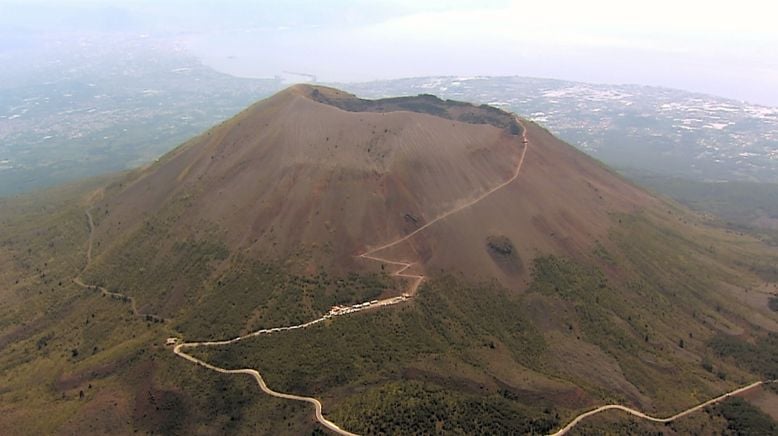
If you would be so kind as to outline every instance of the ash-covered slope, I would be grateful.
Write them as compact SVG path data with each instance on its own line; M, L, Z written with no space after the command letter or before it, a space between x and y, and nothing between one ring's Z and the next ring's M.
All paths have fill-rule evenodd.
M508 286L519 286L526 273L525 263L537 252L572 254L588 247L607 230L608 212L633 210L651 202L648 196L598 164L529 122L526 136L515 116L490 107L442 100L426 96L366 101L330 88L297 85L251 107L234 118L197 137L111 191L96 208L102 218L97 232L98 254L122 249L130 233L163 216L173 240L205 235L219 239L232 254L238 252L258 259L280 261L296 256L298 269L312 271L330 268L339 271L374 269L379 265L359 260L355 255L406 235L463 206L478 202L429 227L386 253L418 264L416 268L426 269L428 265L483 278L496 278ZM490 192L513 179L497 192Z
M511 175L524 148L515 126L498 127L487 124L475 124L409 111L373 112L350 112L316 101L314 97L337 92L331 89L295 86L257 104L169 154L98 206L108 210L97 237L105 249L118 231L138 226L143 220L177 202L186 204L173 216L182 233L202 222L217 226L230 250L247 250L261 257L284 257L298 250L308 251L327 246L327 257L338 265L349 264L355 251L365 245L376 244L411 230L466 199L481 194ZM444 112L446 103L436 100L425 105ZM460 103L477 113L480 109Z

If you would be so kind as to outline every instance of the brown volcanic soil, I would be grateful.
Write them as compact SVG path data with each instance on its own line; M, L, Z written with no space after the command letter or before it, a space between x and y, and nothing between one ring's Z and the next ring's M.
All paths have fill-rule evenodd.
M181 209L171 218L181 240L207 225L216 228L229 250L267 259L285 259L293 253L307 252L309 262L338 270L375 269L379 265L353 257L364 250L397 239L456 206L470 201L511 178L524 150L519 127L510 123L508 114L491 108L438 100L430 96L369 102L329 88L297 85L261 102L177 149L123 185L120 192L97 206L111 212L101 218L95 239L101 253L106 251L126 229L137 228L156 212L175 204ZM652 202L651 197L534 124L527 122L529 149L519 178L480 202L433 225L403 244L380 253L422 264L414 269L460 271L472 277L495 278L512 287L525 282L527 263L537 252L574 254L585 249L607 232L609 212L634 210ZM408 108L437 114L412 112Z
M410 238L407 242L380 252L383 257L401 258L408 261L420 258L427 271L460 272L475 280L496 278L509 287L520 287L527 279L527 266L536 255L549 253L576 256L590 252L596 240L605 240L612 221L608 214L615 212L631 212L657 203L653 197L608 170L604 166L557 139L546 130L528 121L523 121L528 130L529 149L519 176L510 184L474 205L441 221ZM510 248L501 250L500 244Z
M411 230L453 206L456 202L487 190L510 176L523 148L520 137L500 128L484 124L471 124L420 113L401 111L386 113L350 112L312 100L307 94L312 88L296 86L253 106L232 119L184 145L151 167L106 203L110 213L102 222L97 237L101 244L110 244L111 238L104 233L109 229L132 227L173 200L186 198L190 210L179 224L187 227L204 220L225 229L228 246L232 250L248 248L259 255L283 256L303 246L332 244L337 261L349 263L355 250L362 244L376 244Z

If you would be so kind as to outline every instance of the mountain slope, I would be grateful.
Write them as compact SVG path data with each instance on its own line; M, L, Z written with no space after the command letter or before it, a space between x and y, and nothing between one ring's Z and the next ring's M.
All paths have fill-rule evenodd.
M225 239L231 249L257 251L259 255L286 256L301 246L331 242L337 262L347 262L358 244L375 243L398 234L451 207L455 202L488 189L511 174L523 146L516 136L492 126L450 121L434 116L404 112L378 113L351 113L315 101L305 94L309 89L296 86L248 109L232 120L197 138L147 170L120 193L97 206L111 211L97 235L98 239L106 239L113 229L136 226L142 217L168 206L172 199L186 197L188 214L182 221L192 225L198 221L208 221L226 230Z
M771 351L777 351L778 318L768 302L775 286L768 272L778 253L756 240L711 228L686 210L653 197L557 139L538 126L493 109L424 96L368 102L329 88L296 86L260 103L178 148L149 167L69 193L64 206L4 206L8 217L1 260L8 268L0 337L9 349L0 360L9 390L0 393L7 429L35 417L62 395L73 400L57 403L57 413L37 424L43 433L72 428L79 422L118 432L164 428L172 432L298 434L316 429L310 408L264 396L241 375L214 373L213 368L257 370L271 390L320 400L325 418L346 430L361 433L443 432L456 434L541 433L558 428L582 410L617 402L653 415L670 415L736 388L778 374ZM179 337L190 345L177 347L201 365L179 358L163 343L167 336ZM331 316L331 306L376 301L396 303L362 306L353 313ZM103 403L117 403L114 414L101 414ZM30 326L12 328L18 319L29 320ZM95 228L89 236L84 210ZM71 285L74 275L88 287ZM677 424L694 430L696 421ZM392 299L406 291L411 298Z
M354 255L414 231L443 214L469 202L511 178L525 149L516 124L506 113L423 97L393 106L368 108L355 98L330 89L297 86L257 104L230 121L193 140L137 176L94 208L103 217L95 238L100 250L124 250L121 237L138 228L145 219L167 213L174 228L171 232L183 239L199 228L219 229L219 238L229 251L260 259L285 259L300 254L299 270L314 270L323 265L340 271L374 269ZM523 177L486 201L393 248L395 255L413 262L484 278L493 277L516 289L528 276L523 264L538 251L572 255L589 249L594 240L604 237L608 227L607 213L633 211L654 201L649 196L529 122L535 148L528 153ZM515 247L507 265L494 250L501 243ZM346 111L316 99L344 106L349 104L368 111ZM403 105L433 113L437 116L403 110ZM480 122L448 121L453 117ZM448 244L435 250L431 243Z

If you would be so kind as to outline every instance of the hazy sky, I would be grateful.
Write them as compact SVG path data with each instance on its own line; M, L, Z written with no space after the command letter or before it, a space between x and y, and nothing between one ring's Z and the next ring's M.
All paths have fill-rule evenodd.
M548 0L518 1L503 0L483 1L387 0L362 1L328 0L243 1L125 0L107 1L29 0L21 4L0 0L0 25L8 32L76 30L139 32L179 41L213 67L236 75L270 77L287 70L313 73L322 81L368 80L425 75L521 75L606 83L634 83L674 87L778 106L778 26L774 25L777 9L771 2L754 0L722 1L674 0L631 1L601 0L575 1Z

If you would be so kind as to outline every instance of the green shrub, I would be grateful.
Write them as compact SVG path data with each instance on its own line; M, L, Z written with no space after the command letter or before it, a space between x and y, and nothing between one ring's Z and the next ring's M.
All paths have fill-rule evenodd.
M778 378L778 334L770 332L767 336L757 339L756 343L752 344L737 337L723 334L719 334L715 336L708 342L708 346L718 355L724 357L730 357L735 358L738 364L749 370L760 374L767 379L774 379Z
M774 435L778 434L778 426L771 418L749 403L741 398L737 397L732 397L720 403L714 407L714 413L724 417L727 421L727 427L734 435Z
M363 434L460 434L464 435L523 434L547 434L559 425L559 417L550 410L534 410L522 407L497 395L483 396L470 395L444 390L437 386L410 381L403 381L384 384L367 390L340 404L332 415L333 419L349 430Z

